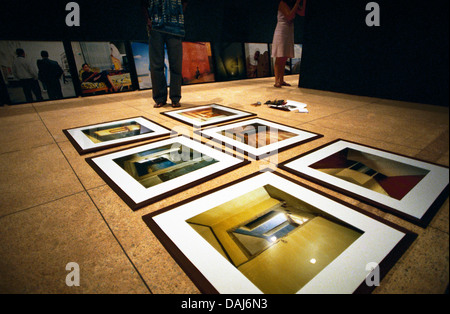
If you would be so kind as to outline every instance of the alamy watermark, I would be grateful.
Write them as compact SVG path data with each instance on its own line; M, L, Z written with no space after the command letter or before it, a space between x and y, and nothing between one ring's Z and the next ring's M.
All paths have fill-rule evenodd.
M66 4L65 10L70 12L66 15L65 24L70 27L75 26L80 26L80 7L78 3L76 2L70 2Z
M70 262L65 266L66 271L70 271L66 276L65 282L67 286L71 287L76 286L80 286L80 268L77 262Z
M374 262L371 262L367 264L365 270L369 272L369 273L366 277L365 282L367 286L371 287L380 285L380 271L379 266L378 264Z
M376 26L380 26L380 7L378 3L376 2L368 2L366 6L366 11L370 11L367 15L365 21L366 25L370 27Z

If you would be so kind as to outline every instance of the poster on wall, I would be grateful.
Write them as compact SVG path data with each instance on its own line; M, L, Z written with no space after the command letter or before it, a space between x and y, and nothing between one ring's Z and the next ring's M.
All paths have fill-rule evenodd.
M269 48L268 44L252 43L244 43L245 50L246 64L247 74L247 78L254 78L267 77L271 75L270 64Z
M144 117L134 117L132 118L118 120L91 125L77 127L63 130L63 132L74 146L79 154L84 154L121 145L144 140L153 139L171 134L170 130Z
M232 108L217 104L211 104L207 105L191 107L186 109L180 109L169 111L161 112L161 114L168 116L178 121L191 125L195 127L202 127L207 126L212 124L216 124L224 122L248 117L255 116L256 114Z
M300 73L300 68L302 52L302 44L294 44L294 58L288 58L285 67L285 75L298 74ZM272 75L274 75L273 68L274 70L275 59L271 55L270 60L272 66L271 71ZM270 50L271 52L272 48L272 44L269 44Z
M254 118L224 125L202 129L195 132L206 138L222 144L228 145L254 159L262 159L273 155L279 152L290 148L319 138L323 136L319 134L303 130L260 118Z
M62 42L44 41L2 41L0 43L0 63L2 79L6 86L10 102L13 104L45 100L53 100L65 98L75 97L76 93L74 87L64 46Z
M182 70L183 84L187 85L192 84L210 82L214 82L215 80L214 70L212 57L211 44L208 42L183 42L183 61Z
M225 81L242 79L246 79L246 74L245 59L243 45L240 43L215 43L213 49L216 67L216 81Z
M160 200L218 176L248 164L249 161L220 151L184 136L177 136L166 139L95 157L85 159L93 168L111 187L124 201L131 209L135 210Z
M134 61L139 84L139 89L143 90L152 88L152 84L150 71L149 44L146 42L131 42L131 46L133 54ZM167 50L165 47L165 57L164 68L166 78L167 86L170 86L170 77L169 64Z
M129 67L129 63L124 42L116 41L112 42L73 42L71 43L77 69L82 95L86 96L93 95L128 91L133 89Z
M300 44L295 44L294 47L294 58L291 59L291 73L294 74L298 74L300 73L300 69L302 53L302 45Z
M375 288L369 267L377 266L386 274L418 235L366 213L360 209L337 198L331 198L318 191L275 172L263 172L254 174L153 213L144 216L143 220L194 282L202 293L241 294L284 294L309 293L320 294L331 293L335 294L368 293ZM382 280L383 275L379 273L378 280Z
M280 164L280 168L366 202L419 225L426 226L448 196L449 174L448 167L434 164L345 140L339 139L309 152L291 159Z

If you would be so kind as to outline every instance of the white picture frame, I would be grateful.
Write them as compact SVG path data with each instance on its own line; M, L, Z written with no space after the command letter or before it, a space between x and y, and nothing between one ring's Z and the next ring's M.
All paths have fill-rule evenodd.
M363 201L423 227L427 226L434 215L448 196L449 172L448 167L443 166L361 144L341 139L337 139L303 155L295 157L280 164L280 168ZM375 162L367 161L372 165L366 168L374 178L378 175L371 171L379 165L381 172L392 173L391 177L404 178L417 176L418 183L414 182L398 196L393 197L394 193L385 193L387 189L382 193L374 189L346 180L339 176L326 173L324 169L317 169L319 162L350 149L354 153L363 154ZM401 182L395 185L391 184L394 188L407 185ZM386 166L381 163L391 163Z
M191 107L161 112L161 114L169 117L181 122L192 126L198 128L244 118L255 116L256 114L238 109L233 108L213 103L215 104L211 104Z
M135 117L105 122L72 128L64 129L63 132L73 145L80 155L135 142L172 135L172 131L165 127L142 116ZM99 140L98 131L102 132L109 131L103 137L105 138ZM131 126L136 127L136 130L130 128Z
M175 136L170 138L94 157L86 158L86 160L91 166L127 204L131 209L135 210L213 178L249 163L246 159L235 157L230 154L222 152L201 143L186 136Z
M279 173L265 172L254 174L190 199L142 217L149 227L203 293L240 294L259 294L264 292L239 269L232 263L230 258L220 252L215 246L191 226L190 221L195 217L224 206L232 206L230 201L240 199L255 190L269 185L298 200L319 209L325 216L333 217L360 231L361 235L296 291L291 293L370 293L375 287L369 282L373 273L368 270L368 266L378 265L385 275L388 270L414 240L417 235L365 212L360 209L312 189ZM283 271L274 274L279 277L278 284L289 277L289 266L283 263ZM265 264L262 281L271 280L271 271ZM299 247L293 252L301 252L303 247ZM292 238L287 238L284 243L291 242ZM291 263L290 267L296 268L300 267ZM267 249L269 256L276 256ZM228 218L220 215L221 221ZM273 287L272 283L268 281L267 286ZM296 259L293 255L288 259Z
M323 135L260 118L252 118L247 120L235 122L230 124L201 129L194 132L208 139L232 148L237 151L241 152L249 157L257 160L272 156L282 151L307 142L323 137ZM250 138L250 135L254 137L253 142L246 143L245 137ZM260 132L266 132L262 136L258 136ZM252 135L258 133L257 137Z

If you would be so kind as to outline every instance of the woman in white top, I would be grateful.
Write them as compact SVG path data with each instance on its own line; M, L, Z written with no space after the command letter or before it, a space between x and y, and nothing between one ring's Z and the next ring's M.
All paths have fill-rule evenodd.
M305 6L306 0L280 0L278 8L277 19L277 25L274 32L272 48L272 55L275 59L275 64L274 68L275 76L275 87L280 88L283 86L291 86L284 81L284 70L288 58L294 58L294 24L293 22L297 14L300 15L304 15Z

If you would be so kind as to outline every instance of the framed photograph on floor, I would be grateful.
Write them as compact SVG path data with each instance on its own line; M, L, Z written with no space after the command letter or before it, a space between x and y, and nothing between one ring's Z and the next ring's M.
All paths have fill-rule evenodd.
M178 121L198 128L203 127L214 124L217 124L230 121L253 116L256 116L256 114L249 112L217 104L210 104L206 105L198 106L162 112L160 113L174 119Z
M246 155L256 160L265 158L286 149L314 140L323 136L319 134L303 130L260 118L254 118L225 125L198 130L196 133L214 141L228 146L232 146L234 149L242 152Z
M369 293L375 288L373 280L381 280L414 240L417 235L341 201L326 195L276 172L266 172L254 174L143 217L145 222L187 274L203 293L244 294L344 293ZM372 272L378 269L380 273Z
M178 136L95 157L85 159L105 181L124 201L131 209L135 210L201 183L250 163L249 161L241 158L234 157L230 154L221 152L198 141L193 140L185 136Z
M427 226L429 222L448 196L449 172L448 167L442 166L345 140L339 139L280 164L280 168L370 204L423 227Z
M103 123L73 128L63 130L63 132L75 147L79 154L85 154L100 150L134 142L139 141L157 138L170 135L172 131L160 125L141 116L121 120L117 120Z

